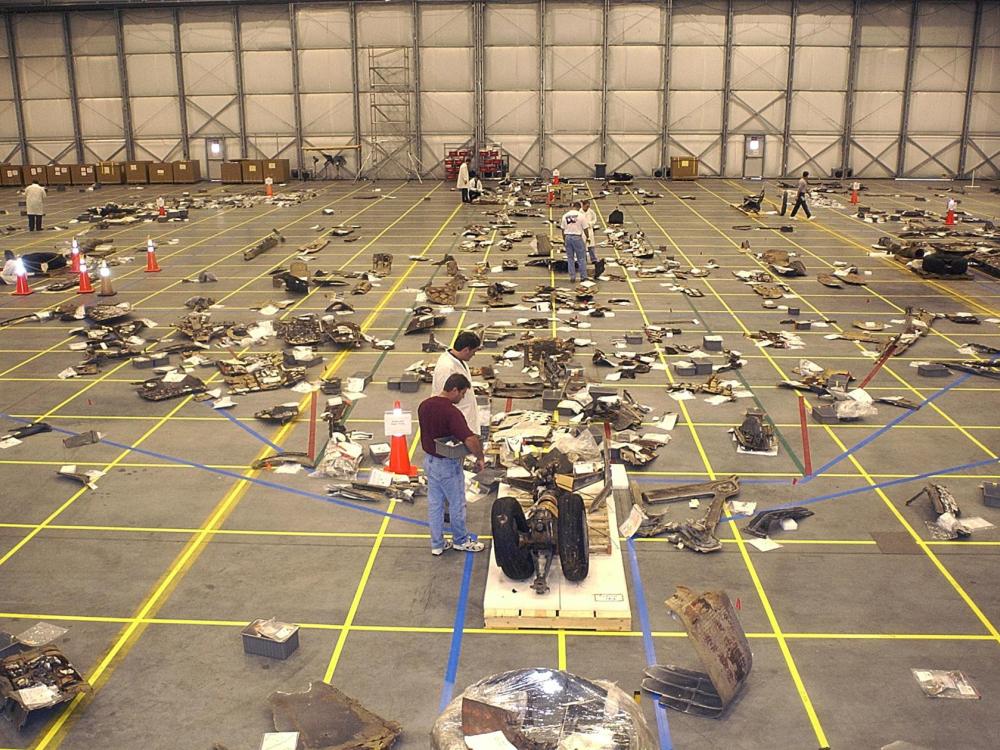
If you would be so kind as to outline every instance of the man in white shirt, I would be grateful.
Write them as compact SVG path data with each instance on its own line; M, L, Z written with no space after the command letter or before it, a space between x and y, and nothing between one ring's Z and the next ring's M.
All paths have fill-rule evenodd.
M459 169L458 175L456 183L456 188L461 191L463 203L470 203L469 193L470 169L471 158L466 157Z
M591 261L596 264L598 260L596 252L596 231L598 219L596 212L592 207L590 200L582 200L582 210L586 217L589 225L586 232L586 242L588 250L588 254Z
M432 391L436 394L443 391L444 385L450 375L457 373L466 377L471 384L472 378L468 363L481 347L482 343L478 335L469 331L463 331L456 337L453 347L441 354L434 368ZM473 388L469 388L459 402L455 404L464 417L471 431L478 437L481 432L481 426L478 406Z
M28 227L29 231L42 231L42 218L45 213L45 199L47 194L45 188L39 184L35 179L32 184L25 188L24 193L26 214L28 218Z
M469 192L469 202L471 203L477 200L484 193L484 187L482 182L475 171L470 172L470 178L468 190Z
M586 232L589 226L586 214L581 210L582 206L581 202L575 201L571 209L564 214L560 221L560 227L563 232L570 282L584 281L588 279L586 261Z
M810 189L808 182L809 172L805 171L798 182L797 189L796 201L791 213L791 218L796 218L797 211L801 208L804 210L807 220L813 218L807 202L807 197L809 193Z

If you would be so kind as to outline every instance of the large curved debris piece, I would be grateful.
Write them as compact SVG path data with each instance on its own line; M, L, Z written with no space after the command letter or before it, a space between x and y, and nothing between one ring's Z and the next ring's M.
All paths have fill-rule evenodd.
M636 532L637 536L648 537L663 535L671 542L681 547L704 553L720 551L723 546L714 533L721 516L724 501L737 495L740 491L739 478L734 475L722 480L671 487L642 493L635 501L642 503L645 518ZM700 519L690 519L681 522L665 520L665 514L651 515L645 513L649 506L655 504L707 499L711 498L705 514Z
M385 750L392 747L402 732L400 724L381 718L333 686L322 682L312 682L308 690L296 693L275 692L269 697L275 728L278 732L298 732L301 746L304 750Z
M641 688L658 696L661 706L678 711L713 718L720 718L742 692L752 667L752 654L742 626L727 593L720 591L697 592L679 585L674 595L664 602L684 626L705 670L701 672L670 665L651 665L646 669Z

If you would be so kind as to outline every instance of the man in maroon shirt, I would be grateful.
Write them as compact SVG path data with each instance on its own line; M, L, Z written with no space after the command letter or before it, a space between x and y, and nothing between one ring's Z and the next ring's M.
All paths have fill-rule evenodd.
M460 373L448 376L441 393L425 400L417 407L422 447L425 454L424 467L428 482L428 519L431 531L432 553L435 557L452 548L469 552L478 552L484 550L484 544L474 539L466 530L466 505L465 482L462 460L438 455L435 441L440 438L451 438L463 443L477 459L477 469L482 470L484 463L483 449L480 440L470 429L463 414L456 406L471 386L469 379ZM448 507L453 539L445 541L443 532L445 502Z

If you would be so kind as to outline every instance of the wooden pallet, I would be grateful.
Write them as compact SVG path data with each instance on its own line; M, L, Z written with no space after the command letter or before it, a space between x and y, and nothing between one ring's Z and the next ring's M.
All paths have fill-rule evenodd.
M573 583L563 578L558 559L554 560L548 579L550 591L540 596L531 589L531 581L514 581L507 578L497 564L492 550L484 597L485 628L503 629L574 629L612 631L628 631L632 625L627 583L619 538L617 533L618 523L614 502L609 501L601 514L605 531L612 528L616 533L609 534L607 547L591 553L588 577L583 582ZM590 536L594 547L594 533Z

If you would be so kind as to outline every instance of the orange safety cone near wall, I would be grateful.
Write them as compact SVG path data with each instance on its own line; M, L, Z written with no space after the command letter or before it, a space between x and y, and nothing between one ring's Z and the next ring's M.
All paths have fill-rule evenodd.
M89 294L95 291L92 285L87 267L85 258L82 258L80 264L79 281L78 294Z
M150 237L147 240L147 263L145 271L146 273L160 272L161 269L158 265L156 257L155 245Z
M15 291L11 294L18 296L26 296L33 293L28 284L27 277L27 273L22 259L18 257L15 262L15 268L16 286Z
M851 189L850 202L853 205L857 205L859 202L859 191L861 186L859 182L855 181L852 185Z
M157 198L156 203L158 210L158 217L166 217L165 201L162 196Z
M75 238L72 240L71 251L71 272L75 273L79 273L80 263L80 252L78 242Z
M955 215L955 208L957 207L957 203L954 198L949 198L947 205L947 211L945 225L952 226L956 224Z
M393 428L392 433L400 432L400 434L390 434L390 455L388 469L391 473L413 477L417 475L418 471L409 461L409 450L404 429L397 430ZM392 415L396 417L404 417L399 401L395 401Z
M268 197L273 197L273 177L266 177L264 181L265 185L265 195Z

